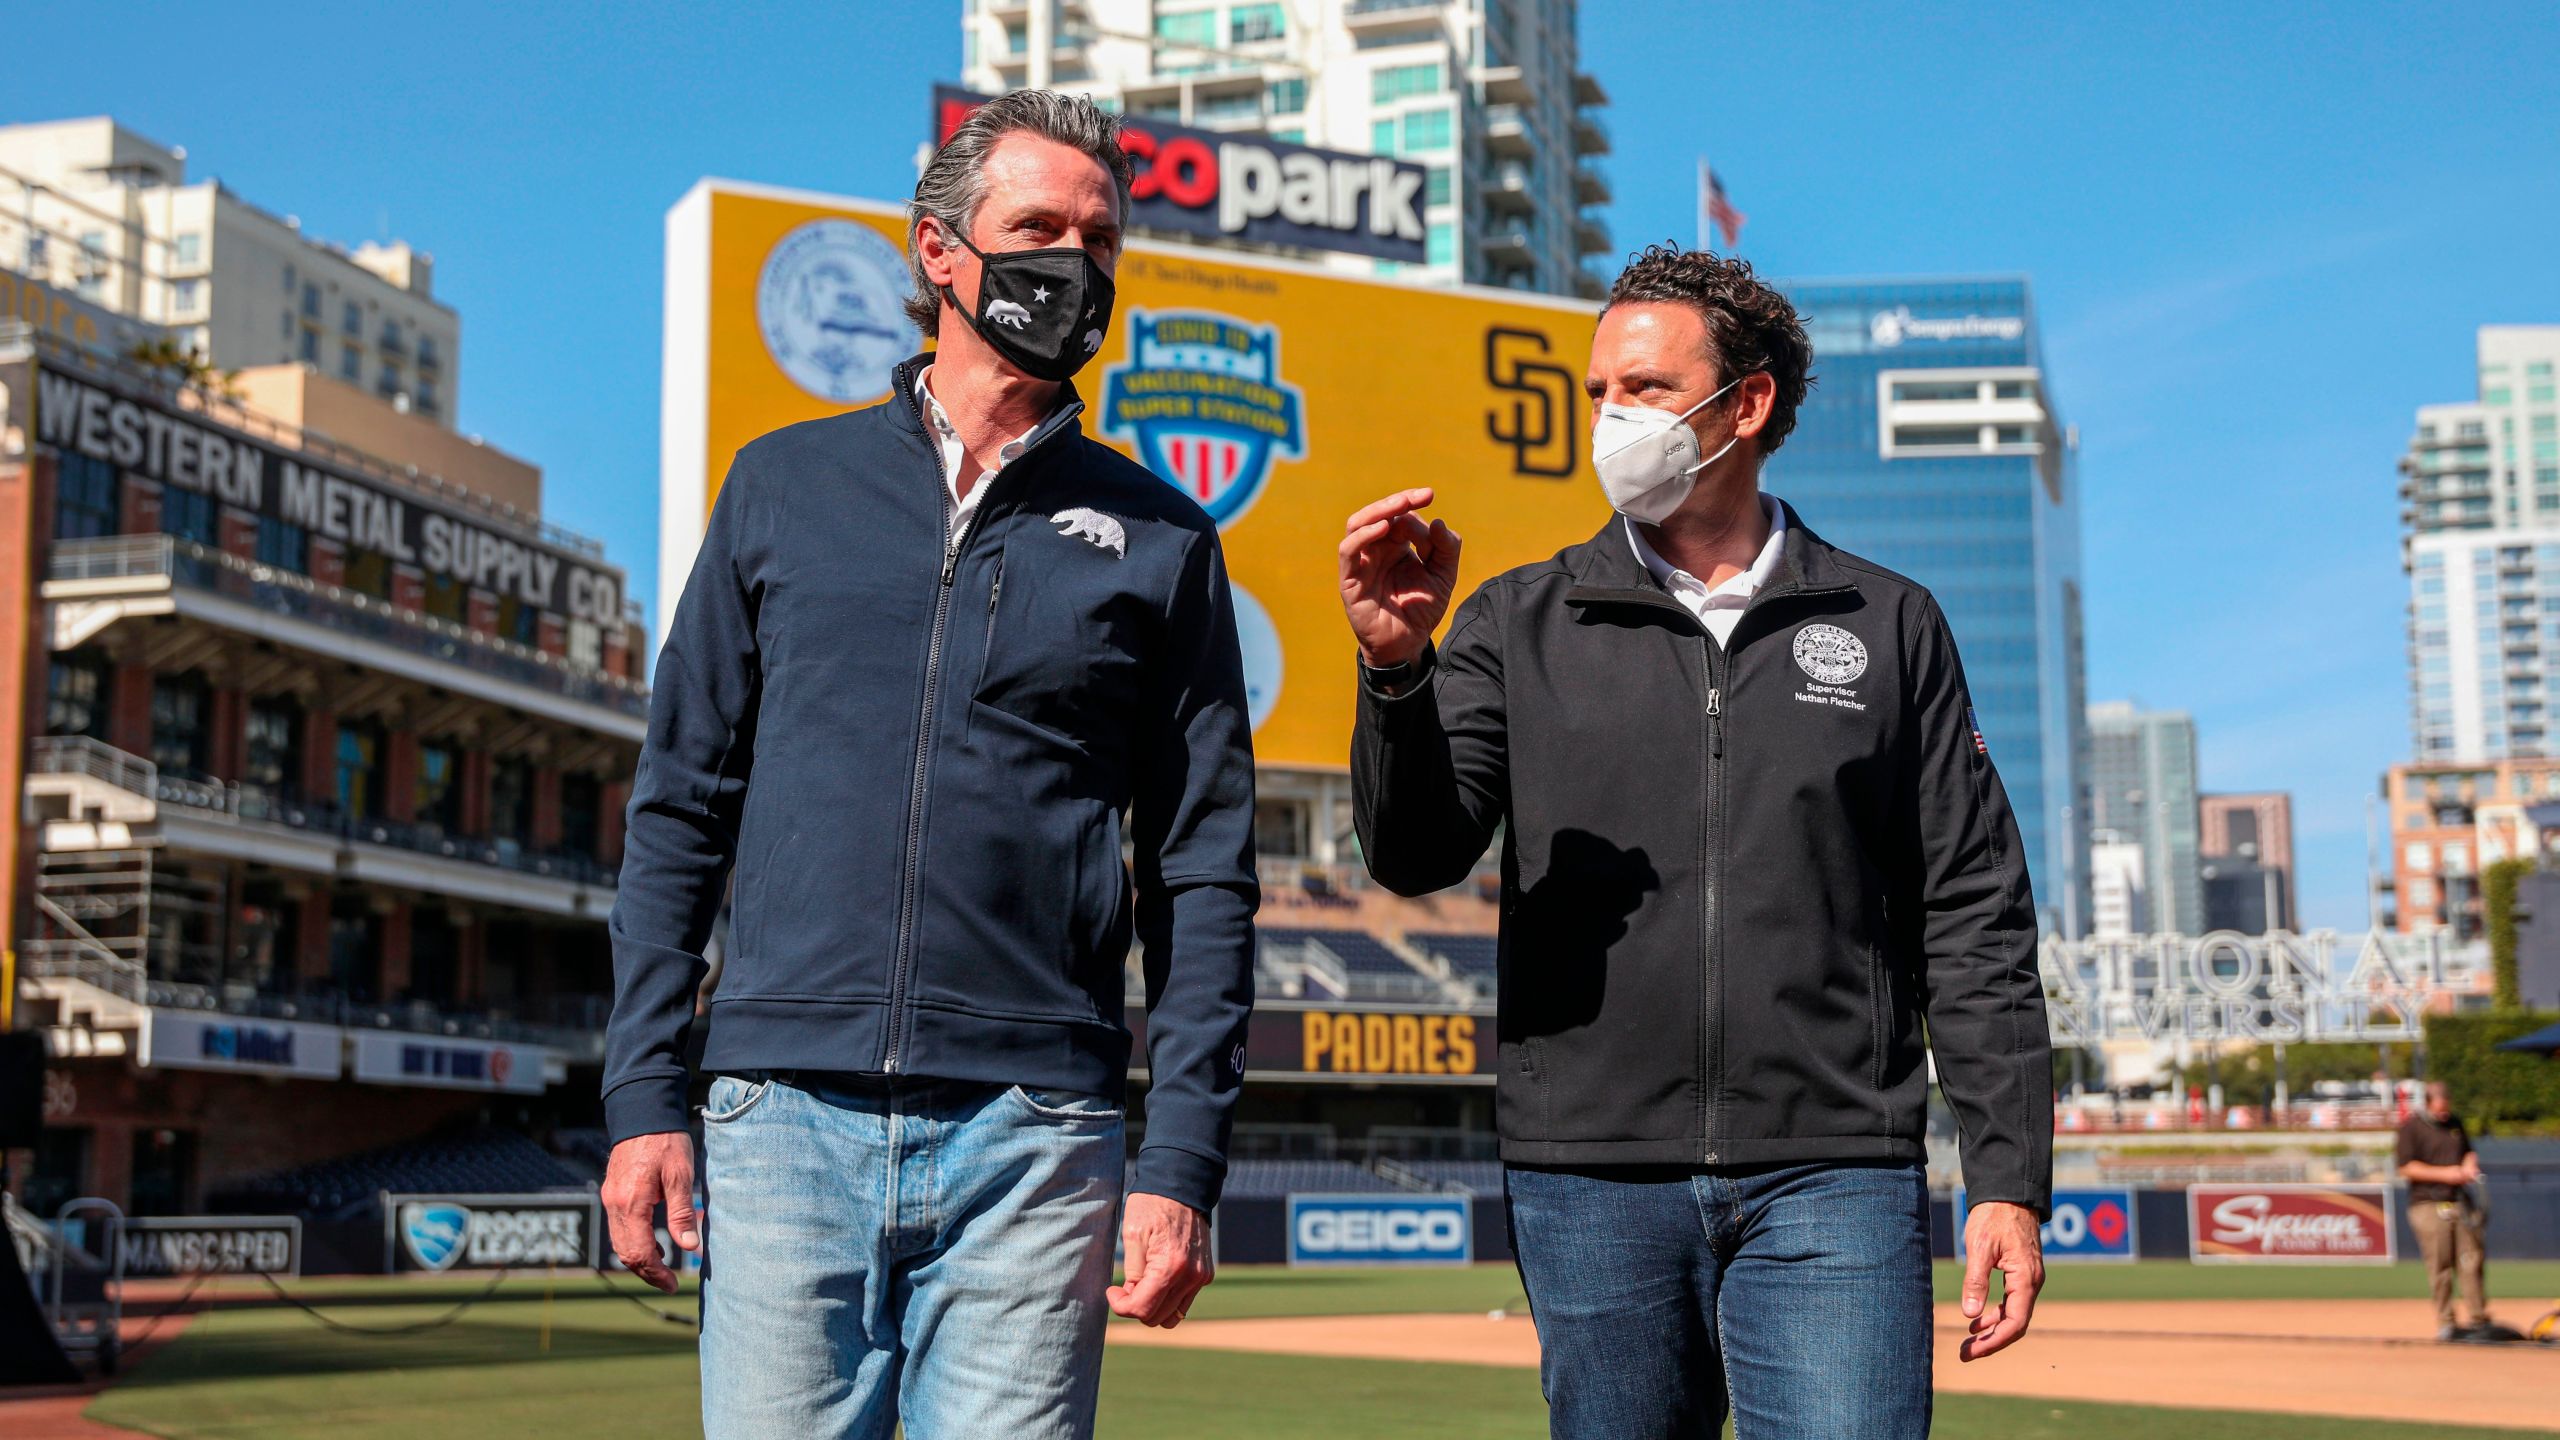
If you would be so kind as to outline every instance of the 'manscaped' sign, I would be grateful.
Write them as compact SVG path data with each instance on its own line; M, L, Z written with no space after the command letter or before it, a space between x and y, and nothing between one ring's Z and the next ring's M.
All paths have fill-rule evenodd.
M2422 1019L2435 995L2466 990L2439 934L2407 936L2376 930L2356 937L2324 931L2254 935L2222 930L2195 937L2172 934L2067 941L2047 936L2039 955L2053 1039L2079 1046L2113 1040L2227 1040L2274 1043L2317 1041L2402 1041L2419 1039Z
M290 1216L199 1216L120 1219L115 1225L125 1277L248 1274L299 1276L301 1264L301 1220Z
M2196 1185L2187 1189L2191 1258L2198 1263L2389 1263L2397 1258L2390 1186L2380 1184Z
M299 452L278 448L199 415L105 388L80 377L49 369L38 371L37 428L40 443L116 466L126 473L300 527L311 534L574 619L617 625L623 612L621 576L561 549L521 538L430 500L335 471Z
M1427 261L1426 167L1409 161L1312 148L1255 134L1221 133L1146 116L1124 119L1120 138L1136 172L1128 221L1135 226L1211 239L1351 252L1415 264ZM934 143L943 143L970 113L993 97L939 85L934 92Z

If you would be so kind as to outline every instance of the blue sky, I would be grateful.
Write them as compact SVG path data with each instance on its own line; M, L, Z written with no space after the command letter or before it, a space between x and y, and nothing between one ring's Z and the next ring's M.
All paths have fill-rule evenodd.
M2035 282L2057 402L2082 433L2090 694L2194 711L2208 788L2287 788L2296 795L2306 912L2315 924L2362 924L2366 794L2407 747L2394 462L2417 404L2472 395L2472 329L2483 322L2560 322L2560 6L1923 6L1585 4L1582 56L1611 92L1618 241L1692 236L1694 156L1711 154L1749 220L1742 251L1775 276L2020 272ZM604 540L644 598L653 586L661 216L705 173L897 199L910 189L930 83L958 71L957 0L829 6L39 5L16 17L0 122L111 112L315 235L348 243L397 234L436 254L438 291L464 315L459 422L545 467L553 517Z

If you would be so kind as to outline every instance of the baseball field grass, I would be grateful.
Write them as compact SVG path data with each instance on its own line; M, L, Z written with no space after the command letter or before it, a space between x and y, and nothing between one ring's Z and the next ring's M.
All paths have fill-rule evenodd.
M263 1292L239 1287L139 1365L89 1408L93 1419L179 1440L336 1440L347 1435L424 1440L490 1435L639 1440L698 1435L692 1329L657 1318L588 1275L557 1278L517 1277L445 1328L408 1336L351 1335L325 1329L298 1309L255 1302ZM1111 1437L1262 1440L1542 1436L1546 1430L1534 1372L1522 1368L1114 1346L1105 1367L1101 1434ZM1936 1435L2007 1440L2098 1440L2171 1434L2203 1440L2425 1440L2521 1432L2049 1400L1940 1395ZM1455 1270L1358 1272L1233 1269L1194 1308L1199 1319L1345 1314L1475 1313L1518 1306L1517 1280L1507 1266ZM2068 1269L2056 1283L2090 1299L2408 1298L2422 1324L2424 1279L2411 1265L2372 1269L2230 1270L2166 1264ZM430 1319L481 1283L453 1277L434 1281L309 1279L294 1287L341 1324L383 1328ZM2560 1295L2560 1265L2504 1264L2494 1271L2500 1293L2515 1297ZM651 1303L690 1320L692 1295ZM1939 1287L1951 1297L1960 1274L1942 1266Z

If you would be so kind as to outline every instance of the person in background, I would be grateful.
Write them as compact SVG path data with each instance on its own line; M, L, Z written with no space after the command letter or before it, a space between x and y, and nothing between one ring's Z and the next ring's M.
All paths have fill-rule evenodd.
M2467 1191L2483 1177L2478 1156L2453 1105L2445 1082L2427 1082L2423 1107L2400 1124L2395 1149L2396 1172L2409 1183L2408 1217L2424 1256L2437 1315L2439 1340L2454 1340L2489 1327L2482 1224ZM2455 1293L2458 1277L2468 1321L2456 1323Z

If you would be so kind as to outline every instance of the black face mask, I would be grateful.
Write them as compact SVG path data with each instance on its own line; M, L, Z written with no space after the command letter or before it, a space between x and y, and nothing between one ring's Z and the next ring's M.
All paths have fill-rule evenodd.
M944 223L944 231L981 260L982 270L977 314L971 316L948 285L942 291L982 339L1004 360L1037 379L1063 383L1100 351L1111 318L1115 295L1114 283L1089 254L1080 248L1064 247L992 254L979 250L954 226Z

